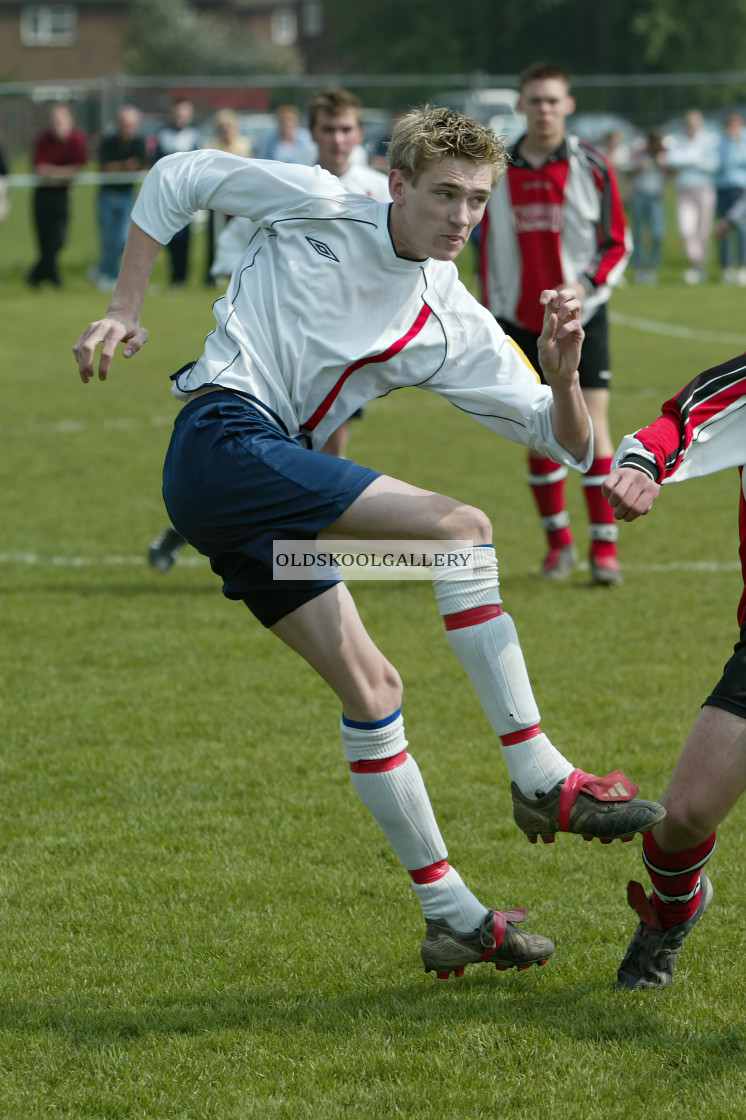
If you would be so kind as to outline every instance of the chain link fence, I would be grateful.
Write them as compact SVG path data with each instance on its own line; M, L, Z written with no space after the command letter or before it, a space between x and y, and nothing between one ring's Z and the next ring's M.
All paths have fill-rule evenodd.
M443 96L451 90L515 87L518 75L471 74L386 75L353 75L255 76L249 84L246 78L185 77L164 79L127 77L59 83L0 83L0 144L11 162L29 158L35 135L46 126L50 101L62 100L72 103L77 123L91 138L94 152L96 139L112 125L116 109L123 104L134 104L142 111L144 131L154 131L166 116L174 96L189 96L195 103L198 123L208 120L219 107L231 107L241 111L267 110L286 100L302 106L315 90L334 84L357 92L365 105L393 112ZM663 122L693 106L715 116L729 108L746 106L746 71L732 73L644 75L582 75L572 79L579 112L615 112L641 127Z

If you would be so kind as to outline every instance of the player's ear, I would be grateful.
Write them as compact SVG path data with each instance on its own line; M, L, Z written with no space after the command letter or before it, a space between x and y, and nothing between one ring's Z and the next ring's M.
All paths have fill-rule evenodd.
M389 176L389 189L391 197L394 202L399 202L403 199L404 188L406 180L404 174L400 169L395 168L390 171Z

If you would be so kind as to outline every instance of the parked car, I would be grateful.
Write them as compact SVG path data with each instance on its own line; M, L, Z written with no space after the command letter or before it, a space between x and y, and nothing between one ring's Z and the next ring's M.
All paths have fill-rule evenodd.
M567 127L570 132L596 147L603 148L606 139L610 133L615 132L620 134L621 140L625 145L630 146L642 136L642 130L626 118L618 114L609 112L586 112L573 114L568 120Z

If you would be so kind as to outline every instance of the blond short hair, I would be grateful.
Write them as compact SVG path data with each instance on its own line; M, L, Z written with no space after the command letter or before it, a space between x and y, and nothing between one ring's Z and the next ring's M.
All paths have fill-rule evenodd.
M393 130L388 152L390 167L399 170L414 183L425 168L446 156L464 159L491 168L493 186L498 183L507 168L508 156L505 144L491 129L450 108L428 107L411 110L398 121Z

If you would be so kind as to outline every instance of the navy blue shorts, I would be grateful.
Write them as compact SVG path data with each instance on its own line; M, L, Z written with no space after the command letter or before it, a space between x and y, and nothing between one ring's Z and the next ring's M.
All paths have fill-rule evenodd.
M578 371L581 389L610 388L611 377L608 338L608 324L605 304L603 303L584 326L585 337L583 343ZM534 367L543 381L538 355L538 335L498 317L498 323L504 331L518 345Z
M304 448L237 393L222 389L194 399L177 415L164 466L163 494L168 513L176 529L200 552L209 557L212 569L223 579L223 593L230 599L241 599L265 626L269 626L339 581L273 581L272 572L274 539L315 539L319 532L339 517L380 473L339 458Z

